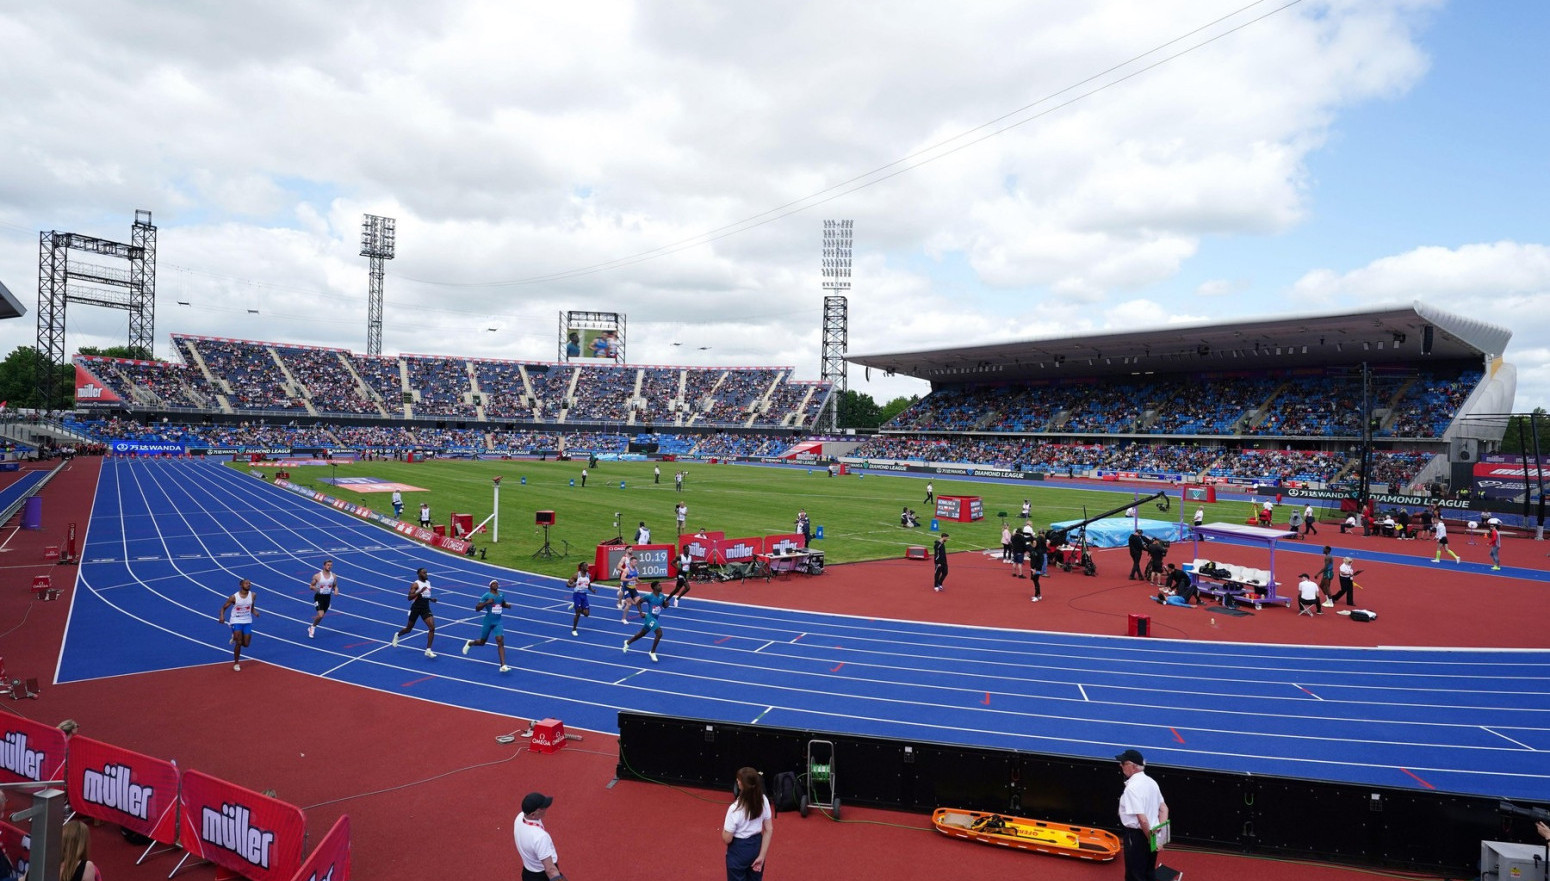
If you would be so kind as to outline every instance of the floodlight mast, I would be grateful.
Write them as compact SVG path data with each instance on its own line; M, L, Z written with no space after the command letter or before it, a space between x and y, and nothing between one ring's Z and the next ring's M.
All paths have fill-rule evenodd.
M384 260L394 259L396 246L396 219L368 214L363 216L360 256L369 257L369 278L367 332L367 355L380 357L382 350Z
M853 220L824 220L823 225L823 242L821 266L823 280L822 287L827 292L824 299L820 379L831 384L830 401L826 414L820 414L817 421L821 426L827 414L829 430L838 432L838 415L840 403L846 390L847 376L845 355L848 345L848 301L845 295L851 287Z

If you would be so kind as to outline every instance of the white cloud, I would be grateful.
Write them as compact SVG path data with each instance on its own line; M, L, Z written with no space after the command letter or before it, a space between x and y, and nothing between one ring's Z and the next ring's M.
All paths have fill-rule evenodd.
M1518 407L1534 407L1550 399L1550 351L1541 342L1550 338L1550 246L1507 241L1464 245L1457 248L1428 246L1373 261L1368 265L1342 273L1324 269L1310 271L1291 287L1292 300L1332 309L1401 305L1419 300L1457 314L1511 328L1519 347L1509 344L1506 358L1518 366Z
M841 6L821 2L544 5L457 1L426 17L422 3L280 3L246 9L102 0L84 7L23 5L0 10L0 73L0 167L23 170L0 184L0 276L28 299L38 228L122 238L134 207L152 208L162 229L159 346L171 330L364 348L365 260L356 254L362 212L398 217L398 257L387 267L385 349L537 359L552 358L558 311L590 308L628 313L631 360L681 363L690 348L707 363L779 362L817 377L822 296L816 276L821 218L857 220L855 289L850 296L851 351L921 348L1100 328L1111 321L1163 323L1198 309L1154 292L1199 255L1202 237L1278 234L1306 221L1313 209L1306 165L1340 115L1365 102L1402 96L1428 69L1415 35L1435 2L1322 2L1295 7L1137 76L1036 120L815 209L693 248L677 245L935 145L1238 8L1241 0L1063 2ZM120 316L72 310L72 342L88 328L107 343ZM31 317L0 329L0 349L32 341ZM625 268L545 279L547 275L624 259ZM1206 282L1199 295L1235 294L1237 283ZM656 260L627 259L654 249L675 251ZM1091 85L1014 118L1053 107Z

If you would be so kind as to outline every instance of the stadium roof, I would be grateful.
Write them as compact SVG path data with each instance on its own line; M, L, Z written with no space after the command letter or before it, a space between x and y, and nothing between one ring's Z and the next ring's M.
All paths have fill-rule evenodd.
M942 384L973 382L1016 382L1065 376L1094 376L1321 367L1415 362L1423 358L1476 360L1503 354L1512 331L1480 320L1450 313L1417 301L1408 306L1376 310L1284 316L1253 320L1191 325L1168 325L1155 329L1036 339L908 352L846 355L849 363ZM1431 337L1429 354L1422 353L1429 327Z
M21 303L4 284L0 281L0 319L18 318L26 314L26 309Z

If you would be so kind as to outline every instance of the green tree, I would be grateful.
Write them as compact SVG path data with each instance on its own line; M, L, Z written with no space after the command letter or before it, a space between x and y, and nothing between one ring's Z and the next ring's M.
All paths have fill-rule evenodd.
M38 390L38 350L32 346L19 346L0 363L0 401L5 401L10 408L38 408L44 406ZM63 392L63 401L57 406L70 407L73 399L69 392L73 382L73 367L66 365L59 370L58 386Z
M1541 456L1550 456L1550 418L1544 408L1536 407L1532 412L1533 416L1532 425L1529 417L1520 415L1510 417L1500 447L1501 453L1533 455L1534 437L1537 429L1539 449ZM1523 447L1526 440L1527 448Z
M85 355L138 360L163 360L154 358L152 353L142 347L123 345L103 347L84 346L79 349L79 354Z
M886 424L910 406L918 402L921 398L917 395L907 397L901 396L891 400L880 408L879 419L879 426Z
M847 390L842 393L839 403L838 420L840 428L876 428L881 424L880 409L875 401L869 394Z

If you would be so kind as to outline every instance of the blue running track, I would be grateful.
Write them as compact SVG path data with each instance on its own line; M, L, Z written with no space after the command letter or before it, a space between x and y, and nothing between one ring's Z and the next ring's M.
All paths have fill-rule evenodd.
M1550 789L1550 653L1543 651L1330 648L1107 638L824 615L691 599L664 614L660 664L647 659L645 638L622 654L622 641L637 628L616 621L612 587L602 587L578 638L570 635L569 593L562 582L428 550L380 528L211 462L105 461L56 678L65 682L231 661L227 630L214 616L241 576L252 579L261 613L246 658L394 694L525 718L558 717L571 726L615 733L619 710L1103 758L1134 745L1160 764L1533 799ZM490 578L499 578L513 601L505 629L511 673L498 673L494 645L458 652L478 631L473 605ZM423 624L396 649L389 638L406 621L406 586L419 566L428 567L439 601L436 659L425 658ZM307 583L325 556L334 559L342 592L313 640L305 632L313 611Z

